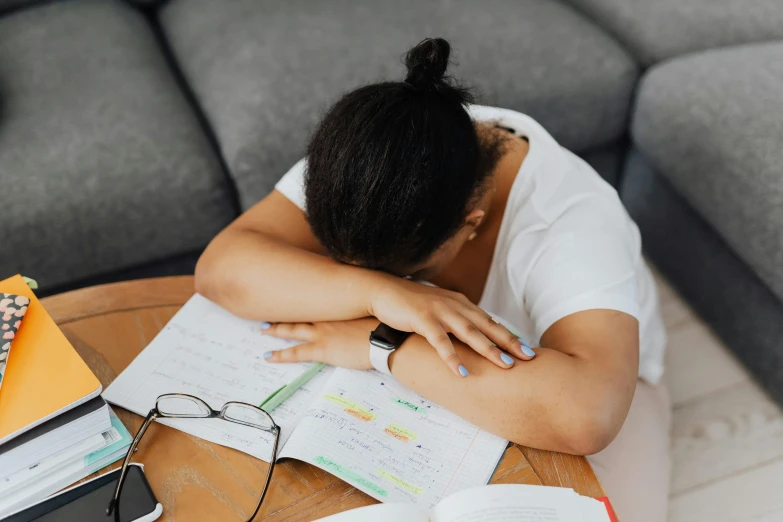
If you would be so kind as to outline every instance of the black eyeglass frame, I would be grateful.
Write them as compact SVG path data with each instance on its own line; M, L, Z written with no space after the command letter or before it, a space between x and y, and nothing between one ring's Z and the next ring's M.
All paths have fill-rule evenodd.
M247 522L252 522L260 509L270 484L277 456L280 434L280 428L266 411L259 407L245 402L232 401L226 402L219 411L211 408L204 400L192 395L180 393L161 394L156 400L155 407L149 412L135 436L124 459L113 497L110 502L106 512L108 517L113 512L119 516L119 499L129 463L140 441L151 423L158 418L184 418L201 419L218 418L231 422L259 429L273 434L275 438L272 455L265 482L260 498L252 514ZM204 414L172 414L162 413L157 406L161 399L179 397L190 399L202 404L205 408ZM234 404L258 410L268 418L270 425L269 429L234 418L225 416L226 409Z

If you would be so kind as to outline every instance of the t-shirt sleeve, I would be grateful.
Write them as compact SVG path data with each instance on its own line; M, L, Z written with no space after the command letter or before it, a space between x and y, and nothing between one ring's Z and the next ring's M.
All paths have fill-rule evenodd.
M616 225L609 225L604 221L603 226L589 219L582 221L576 216L566 219L543 232L538 240L538 248L532 249L535 257L529 261L524 281L517 280L517 291L521 291L526 310L535 325L536 336L539 340L546 330L561 318L577 312L595 309L609 309L626 313L638 319L640 314L637 293L637 272L640 260L638 233L626 220L617 220Z
M289 170L278 182L274 187L304 212L305 206L304 177L306 166L306 160L303 158L294 165Z

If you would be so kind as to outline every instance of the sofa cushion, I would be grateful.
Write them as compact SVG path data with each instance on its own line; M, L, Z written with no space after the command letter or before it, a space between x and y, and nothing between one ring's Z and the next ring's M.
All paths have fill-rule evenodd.
M224 173L192 110L181 93L146 21L134 8L118 0L70 0L21 11L0 18L0 207L7 218L0 220L4 254L0 260L0 274L25 273L48 287L202 248L236 213Z
M344 92L369 82L405 78L401 54L427 36L443 36L451 41L459 65L450 71L480 89L482 103L524 111L539 120L562 144L578 152L614 141L622 133L637 72L635 63L612 39L565 4L548 0L485 0L363 2L344 0L290 0L283 2L248 0L175 0L161 8L161 22L174 53L218 137L226 161L237 184L243 207L252 205L272 189L276 180L302 156L308 134L324 109Z
M568 0L614 35L633 52L638 59L647 65L686 53L718 47L783 38L783 6L779 0Z
M783 299L783 155L783 95L783 42L771 44L759 44L706 52L674 60L651 69L642 81L632 125L633 139L647 160L663 175L750 267Z
M43 1L41 0L0 0L0 14L2 14L15 9L28 6Z
M677 289L679 293L721 338L779 403L783 406L783 352L780 341L783 337L783 303L745 262L739 259L736 255L714 231L651 166L637 151L631 150L625 166L621 197L630 214L638 225L644 239L645 254Z

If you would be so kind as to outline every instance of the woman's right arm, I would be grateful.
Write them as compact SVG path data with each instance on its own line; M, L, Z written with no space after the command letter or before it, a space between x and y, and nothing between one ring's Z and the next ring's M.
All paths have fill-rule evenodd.
M312 233L301 210L276 190L238 218L212 240L198 261L195 276L196 291L235 314L249 319L275 322L328 321L360 318L370 315L371 298L384 277L378 272L336 263L324 255L323 249Z
M276 190L237 219L213 239L200 258L196 267L195 284L198 292L238 316L250 319L274 322L315 322L348 320L372 316L396 329L421 334L457 376L462 362L449 338L451 333L498 366L506 368L511 366L502 361L499 346L524 361L530 358L522 352L521 344L514 335L461 294L412 282L381 272L338 263L331 260L313 234L303 212L281 193Z

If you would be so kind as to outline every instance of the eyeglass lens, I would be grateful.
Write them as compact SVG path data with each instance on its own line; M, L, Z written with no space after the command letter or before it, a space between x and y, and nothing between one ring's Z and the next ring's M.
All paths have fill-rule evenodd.
M227 403L223 410L223 416L226 420L259 428L267 431L271 431L273 425L270 417L258 408L252 407L244 404L236 403Z
M210 416L211 410L207 404L202 400L197 398L184 395L178 395L172 394L170 395L163 395L158 398L156 405L159 412L163 416L186 417L205 418Z

